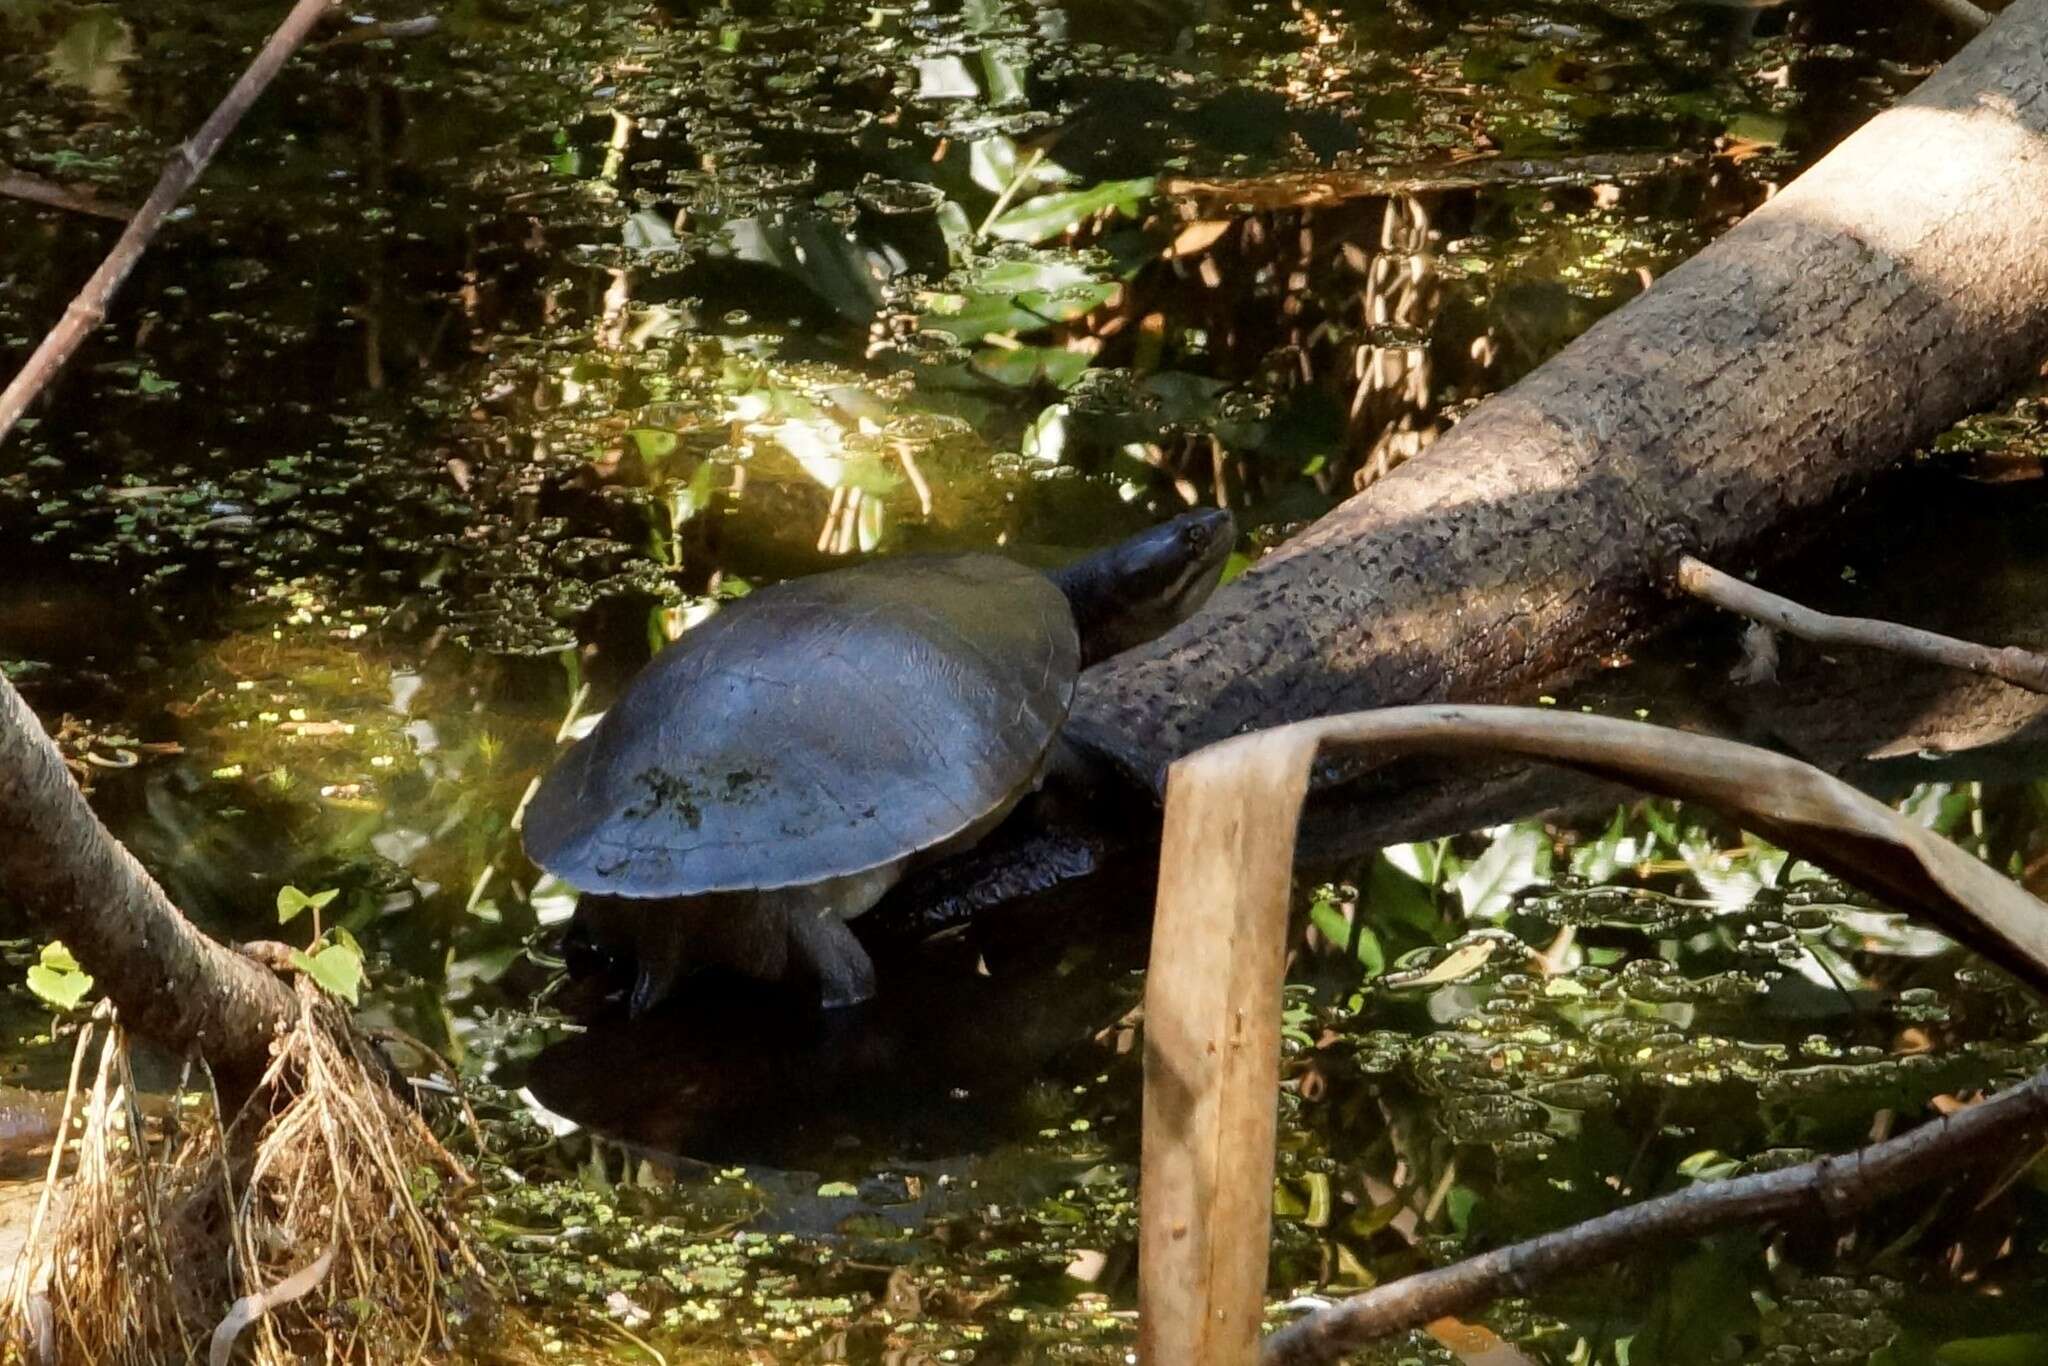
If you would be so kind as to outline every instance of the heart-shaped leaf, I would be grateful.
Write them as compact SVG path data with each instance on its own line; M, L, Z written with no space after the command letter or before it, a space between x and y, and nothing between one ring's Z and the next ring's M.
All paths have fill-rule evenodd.
M276 900L276 906L279 924L288 923L307 909L320 910L332 902L338 894L338 889L329 889L313 894L306 893L294 886L287 885L279 889Z
M59 941L54 941L42 948L39 962L27 970L27 984L35 995L56 1009L69 1010L78 1006L93 985L94 979L82 970L70 951Z
M358 947L351 941L324 944L311 954L295 950L291 956L292 965L310 977L324 990L345 1000L352 1006L359 1004L359 989L363 974L362 958Z

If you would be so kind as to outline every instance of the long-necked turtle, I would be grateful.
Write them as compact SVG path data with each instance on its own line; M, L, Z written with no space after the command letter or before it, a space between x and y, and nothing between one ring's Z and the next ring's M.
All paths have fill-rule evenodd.
M664 997L687 968L712 965L771 980L804 973L816 979L825 1006L851 1005L874 994L873 965L844 922L871 908L911 865L966 847L991 830L1045 775L1081 668L1152 638L1193 612L1212 592L1235 536L1227 511L1187 513L1047 576L988 553L888 559L769 586L727 606L660 654L544 779L524 814L525 848L536 863L583 893L571 933L634 958L636 1013Z

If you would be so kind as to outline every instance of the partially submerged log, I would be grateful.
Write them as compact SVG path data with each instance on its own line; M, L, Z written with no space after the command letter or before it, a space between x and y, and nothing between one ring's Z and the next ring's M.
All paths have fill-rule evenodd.
M1174 757L1245 729L1336 711L1406 702L1524 697L1555 687L1671 619L1670 573L1685 552L1737 570L1771 562L1797 541L1793 530L1839 503L1940 430L2023 380L2048 343L2048 31L2048 0L2022 0L1915 93L1842 144L1769 204L1522 381L1482 405L1429 453L1340 507L1225 588L1205 612L1163 639L1084 675L1069 732L1157 792Z

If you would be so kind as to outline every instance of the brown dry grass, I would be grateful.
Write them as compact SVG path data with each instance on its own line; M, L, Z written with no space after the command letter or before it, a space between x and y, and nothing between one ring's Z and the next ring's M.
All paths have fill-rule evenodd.
M65 1143L53 1155L48 1184L4 1305L7 1361L124 1365L183 1360L402 1362L445 1357L450 1343L450 1289L467 1283L479 1292L487 1281L447 1208L447 1195L470 1183L466 1172L387 1082L387 1071L332 1004L301 978L299 1021L279 1041L255 1098L226 1130L205 1106L153 1144L145 1134L120 1029L103 1026L91 1085L80 1089L95 1030L81 1035L66 1107L67 1136L81 1119L69 1178L60 1171Z

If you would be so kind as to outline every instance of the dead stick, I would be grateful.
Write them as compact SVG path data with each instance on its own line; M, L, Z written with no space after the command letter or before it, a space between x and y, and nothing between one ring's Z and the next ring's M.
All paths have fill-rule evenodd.
M5 439L36 396L46 387L94 327L104 320L111 299L148 246L166 217L204 170L216 152L291 55L303 43L333 0L299 0L241 77L192 138L183 144L110 252L13 381L0 394L0 443Z
M69 189L45 178L14 170L0 170L0 196L39 204L67 211L125 221L131 216L131 210Z
M1736 579L1688 555L1680 561L1677 577L1679 587L1692 596L1791 635L1822 645L1846 645L1880 650L1996 678L2034 693L2048 693L2048 657L2016 647L1989 647L1882 620L1836 616L1814 610Z
M2007 1153L2048 1131L2048 1071L1998 1096L1858 1152L1755 1175L1696 1186L1439 1269L1422 1272L1312 1312L1268 1337L1259 1356L1260 1366L1320 1366L1392 1333L1413 1329L1442 1316L1464 1314L1503 1296L1525 1294L1545 1280L1610 1264L1725 1228L1812 1214L1837 1221L1914 1185L1950 1176L1973 1160Z

